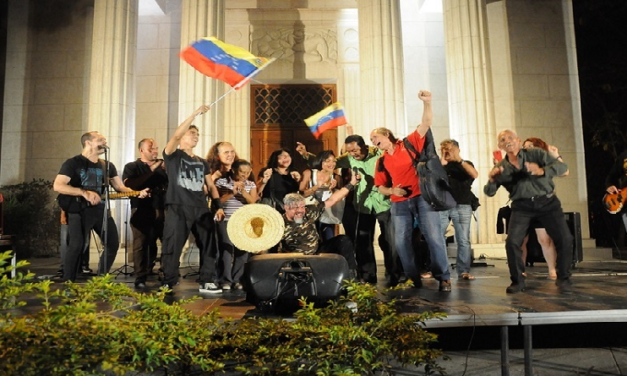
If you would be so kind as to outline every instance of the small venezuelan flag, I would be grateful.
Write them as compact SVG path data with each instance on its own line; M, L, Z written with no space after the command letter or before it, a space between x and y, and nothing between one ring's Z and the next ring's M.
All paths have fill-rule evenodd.
M237 89L243 85L240 85L246 78L250 77L267 63L268 59L255 56L248 51L242 48L222 42L214 37L206 37L195 42L181 52L180 57L189 64L201 73L205 75L222 81Z
M319 112L304 120L308 127L317 140L321 135L321 134L327 130L343 125L347 123L343 108L340 102L336 102Z

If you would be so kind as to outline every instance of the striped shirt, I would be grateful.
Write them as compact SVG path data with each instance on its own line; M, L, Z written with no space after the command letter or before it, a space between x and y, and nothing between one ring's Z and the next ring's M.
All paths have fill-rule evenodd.
M247 203L246 199L245 199L241 193L236 195L235 195L222 204L225 215L225 220L229 220L230 216L238 209ZM220 197L221 197L227 194L233 194L234 182L233 178L227 177L222 177L217 179L214 183L219 192ZM251 190L256 189L256 185L254 181L246 180L245 183L245 190L250 194Z

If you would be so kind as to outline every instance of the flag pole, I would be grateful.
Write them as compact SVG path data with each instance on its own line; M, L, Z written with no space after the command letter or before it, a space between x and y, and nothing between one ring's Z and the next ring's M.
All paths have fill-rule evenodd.
M254 71L244 78L238 83L210 104L209 103L209 107L211 107L229 94L235 90L239 89L242 87L269 65L277 59L275 58L270 58L267 62ZM195 116L202 115L200 113Z

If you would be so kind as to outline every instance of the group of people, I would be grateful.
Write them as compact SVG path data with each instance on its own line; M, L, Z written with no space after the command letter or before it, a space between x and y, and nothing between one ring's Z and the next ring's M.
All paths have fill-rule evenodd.
M261 202L272 206L282 214L286 226L282 240L267 252L339 253L347 260L352 278L368 283L378 283L374 248L375 226L380 226L379 246L383 252L386 276L391 286L409 277L417 288L421 286L421 274L412 240L415 225L419 227L428 245L431 276L439 282L439 291L450 292L452 287L445 235L447 226L452 221L458 246L456 268L459 280L471 280L470 223L477 199L470 187L479 174L471 161L461 159L458 141L448 139L440 142L441 162L448 174L451 192L457 204L449 210L437 211L421 196L420 179L414 167L412 148L421 153L425 148L433 118L430 92L422 89L417 95L424 105L421 124L404 139L397 139L390 129L380 127L370 133L371 146L350 130L344 144L345 153L339 156L328 150L316 155L307 152L305 145L298 143L295 149L310 165L302 174L293 167L291 152L285 148L274 151L254 181L251 162L240 158L230 142L217 142L204 158L194 153L200 131L193 123L194 118L210 110L209 106L201 106L178 126L159 157L159 148L154 139L142 139L138 145L140 157L126 165L121 178L113 164L99 157L108 151L106 138L98 132L87 132L81 137L82 153L64 162L54 182L62 208L67 214L69 246L63 258L63 280L76 281L85 244L92 229L106 244L98 268L99 275L109 272L119 247L118 230L103 200L108 186L131 197L135 287L144 288L157 256L157 240L161 239L161 285L171 290L178 283L181 251L192 232L200 251L199 292L217 293L232 289L242 289L242 277L249 254L233 245L226 230L229 217L244 205ZM568 170L555 149L547 151L536 145L525 150L513 130L499 133L499 147L507 154L491 171L484 192L492 197L502 184L510 193L512 210L506 246L512 283L507 289L508 294L524 290L524 266L522 250L525 237L533 221L557 251L555 279L561 289L570 286L569 273L572 239L564 220L560 202L555 195L552 177L564 175ZM336 235L336 225L342 222L346 235Z

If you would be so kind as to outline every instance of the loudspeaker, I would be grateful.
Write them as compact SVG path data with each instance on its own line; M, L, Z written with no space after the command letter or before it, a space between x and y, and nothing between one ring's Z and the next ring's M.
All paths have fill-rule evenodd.
M568 227L572 234L574 239L573 246L573 265L579 262L583 261L583 250L581 228L581 217L579 212L564 212L565 217Z
M583 253L581 227L581 218L579 212L565 212L564 214L567 225L574 239L573 242L573 257L572 262L573 266L579 262L583 261ZM542 249L537 240L537 236L533 230L529 232L529 237L527 245L527 261L532 267L534 262L546 262L542 253Z
M285 253L281 254L270 254L256 255L250 258L245 267L243 282L247 302L255 305L262 310L294 310L298 308L298 299L305 297L317 306L323 306L330 300L336 300L342 293L342 280L349 278L349 269L347 261L341 255L333 254L306 255L298 253Z

